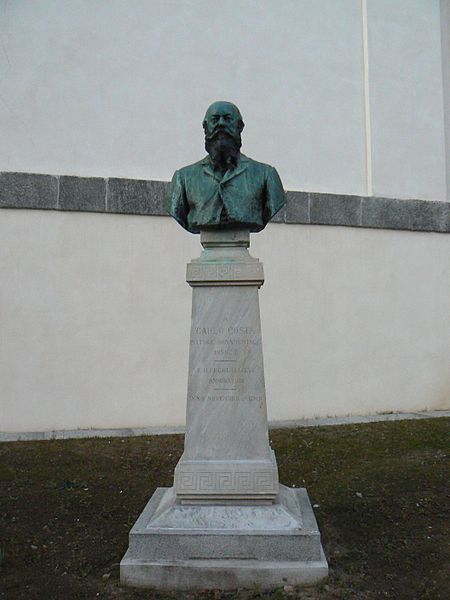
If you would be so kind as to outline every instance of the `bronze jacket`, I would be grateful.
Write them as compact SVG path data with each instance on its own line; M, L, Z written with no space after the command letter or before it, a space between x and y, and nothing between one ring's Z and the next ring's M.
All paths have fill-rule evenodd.
M251 159L240 153L238 162L235 168L226 172L222 178L212 168L209 156L194 164L185 167L175 172L170 188L167 205L167 210L184 228L193 233L199 233L200 229L215 227L238 227L247 228L254 232L262 230L268 222L285 204L285 195L281 181L275 168Z

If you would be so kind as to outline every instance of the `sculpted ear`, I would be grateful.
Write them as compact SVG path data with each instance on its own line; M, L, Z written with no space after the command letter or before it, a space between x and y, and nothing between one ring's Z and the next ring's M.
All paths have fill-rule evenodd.
M205 118L202 124L203 126L204 131L206 134L207 130L207 123L206 118Z
M243 130L245 125L242 119L239 119L238 124L238 128L240 134Z

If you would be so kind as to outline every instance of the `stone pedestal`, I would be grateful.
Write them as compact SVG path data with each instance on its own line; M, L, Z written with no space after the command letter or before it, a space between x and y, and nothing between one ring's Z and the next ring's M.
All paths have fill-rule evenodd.
M258 291L263 282L263 265L248 253L249 231L202 231L201 242L204 248L201 257L187 265L187 281L193 288L192 321L190 343L185 450L175 470L174 488L157 490L130 532L129 548L121 563L121 581L126 585L175 589L232 588L259 585L310 584L327 576L328 567L320 542L320 536L306 490L292 490L280 485L275 457L269 443L268 434Z

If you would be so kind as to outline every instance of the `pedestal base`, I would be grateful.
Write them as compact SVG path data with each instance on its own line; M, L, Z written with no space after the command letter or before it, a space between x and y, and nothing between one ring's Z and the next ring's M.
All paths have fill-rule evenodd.
M126 585L144 588L177 589L232 589L257 585L264 588L285 585L306 585L316 583L328 575L328 565L321 546L320 535L308 496L305 489L294 490L280 485L280 493L275 504L231 505L183 505L178 502L172 488L159 488L152 497L130 532L130 546L120 565L121 582Z
M325 556L319 561L292 561L286 562L272 561L232 560L234 559L216 560L162 561L153 561L128 558L128 552L121 563L121 582L128 586L140 588L153 588L173 590L217 589L224 590L231 590L241 588L250 588L257 585L264 589L288 585L302 585L306 586L316 584L328 575L328 569Z
M236 500L236 504L264 500L268 503L274 503L279 490L278 471L274 451L269 449L269 457L263 460L216 460L212 459L204 460L186 460L183 455L175 468L174 489L180 502L205 504L210 503L216 504L222 500Z
M187 265L187 281L193 288L185 444L184 453L176 468L173 488L161 488L156 491L130 532L129 548L120 565L121 583L132 586L166 589L232 589L257 585L265 588L285 585L314 584L328 575L328 565L322 549L318 527L305 489L289 489L279 484L275 457L270 447L268 432L258 291L264 280L262 264L248 253L249 230L220 230L201 232L202 255Z

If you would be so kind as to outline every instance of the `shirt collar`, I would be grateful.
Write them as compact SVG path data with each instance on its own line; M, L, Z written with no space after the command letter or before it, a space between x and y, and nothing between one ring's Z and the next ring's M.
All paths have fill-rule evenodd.
M246 156L239 152L237 163L235 167L231 170L227 170L222 178L213 170L211 159L208 154L201 162L203 167L203 171L207 174L211 176L219 182L224 183L235 177L245 171L249 160Z

